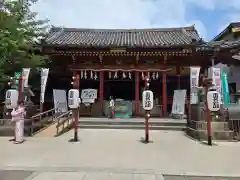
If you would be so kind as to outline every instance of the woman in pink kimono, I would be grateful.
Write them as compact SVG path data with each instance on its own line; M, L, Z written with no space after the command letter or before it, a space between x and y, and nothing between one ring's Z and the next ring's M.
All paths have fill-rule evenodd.
M15 124L15 144L20 144L24 142L24 118L26 114L24 106L24 102L19 100L18 105L16 108L15 107L11 113L12 117L12 122L16 123Z

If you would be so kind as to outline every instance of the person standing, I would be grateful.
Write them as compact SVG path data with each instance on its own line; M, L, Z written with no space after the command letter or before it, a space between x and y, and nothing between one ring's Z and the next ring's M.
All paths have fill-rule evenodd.
M113 98L114 97L110 96L109 109L109 118L114 118L115 113L114 110L115 103Z
M19 105L15 108L13 110L11 113L12 118L12 122L15 123L15 144L20 144L24 142L24 118L26 114L25 110L24 103L23 101L19 101L18 104Z

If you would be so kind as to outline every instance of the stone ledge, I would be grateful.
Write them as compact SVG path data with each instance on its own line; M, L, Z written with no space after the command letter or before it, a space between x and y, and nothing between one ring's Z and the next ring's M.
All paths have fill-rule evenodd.
M234 132L229 130L218 131L214 130L216 131L212 131L212 136L213 140L226 140L230 141L233 140L234 134ZM192 137L199 140L206 140L207 138L207 130L199 130L198 128L198 130L188 127L187 127L186 131L187 135L191 136Z

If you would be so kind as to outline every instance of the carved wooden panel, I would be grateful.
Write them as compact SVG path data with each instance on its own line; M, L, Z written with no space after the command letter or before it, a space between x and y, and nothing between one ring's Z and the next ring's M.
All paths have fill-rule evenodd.
M136 57L134 56L103 56L102 59L104 65L122 65L120 66L124 65L123 66L125 65L136 64Z
M76 58L75 62L76 64L87 65L96 65L100 64L100 60L98 56L77 56L74 58Z

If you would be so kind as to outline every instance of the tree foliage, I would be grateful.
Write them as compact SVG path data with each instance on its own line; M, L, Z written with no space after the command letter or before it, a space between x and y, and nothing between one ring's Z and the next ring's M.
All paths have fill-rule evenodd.
M35 68L40 66L44 64L46 58L37 54L35 44L39 42L46 32L46 20L37 20L36 17L37 13L31 11L31 6L38 0L1 0L0 3L0 86L4 84L6 79L16 71L21 71L22 68Z

